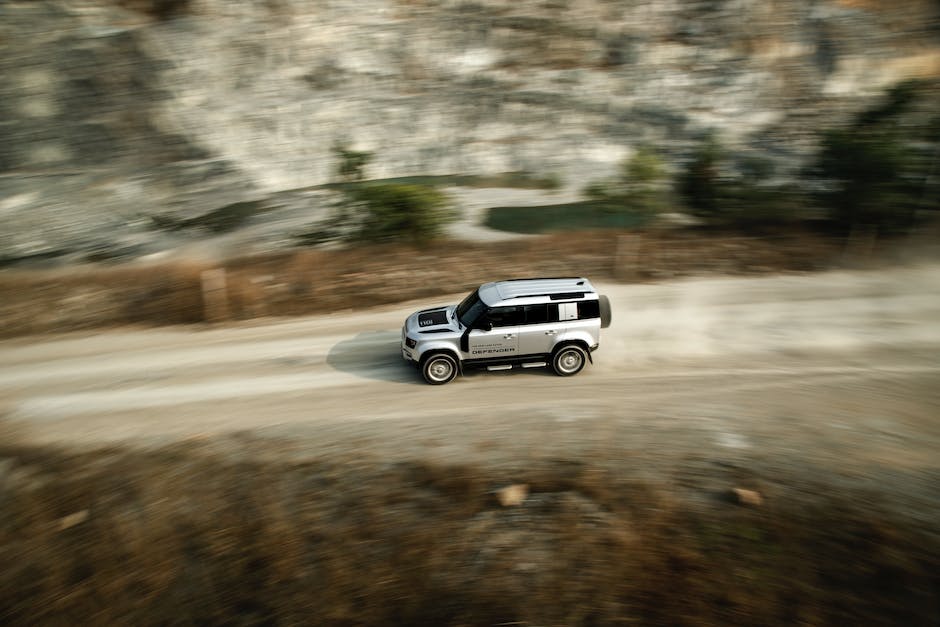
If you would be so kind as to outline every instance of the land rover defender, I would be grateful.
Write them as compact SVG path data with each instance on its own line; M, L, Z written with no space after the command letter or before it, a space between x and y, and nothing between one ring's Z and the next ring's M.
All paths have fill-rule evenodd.
M579 373L599 345L600 329L610 326L611 314L608 298L598 294L587 278L537 278L509 280L487 283L474 290L459 304L418 311L408 317L401 332L401 348L404 359L418 366L425 380L432 385L446 384L466 368L479 367L494 370L549 367L559 376L570 376Z

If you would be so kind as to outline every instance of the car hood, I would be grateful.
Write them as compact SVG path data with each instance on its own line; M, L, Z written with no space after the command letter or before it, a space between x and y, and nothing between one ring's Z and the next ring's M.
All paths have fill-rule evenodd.
M460 326L453 318L454 305L451 305L418 311L408 317L406 325L408 332L415 334L429 335L438 333L457 332L460 330Z

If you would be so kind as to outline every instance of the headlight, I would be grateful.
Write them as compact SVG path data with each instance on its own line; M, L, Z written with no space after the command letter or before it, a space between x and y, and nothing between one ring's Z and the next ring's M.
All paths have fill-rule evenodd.
M416 340L409 337L405 337L405 343L407 347L412 349L416 347L417 342Z

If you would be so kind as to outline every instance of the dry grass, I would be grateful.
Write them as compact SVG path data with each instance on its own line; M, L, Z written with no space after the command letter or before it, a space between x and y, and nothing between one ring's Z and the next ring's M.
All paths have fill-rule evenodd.
M0 275L0 319L3 335L12 336L52 331L66 331L129 324L182 324L198 322L204 319L200 274L204 267L194 263L174 263L156 266L90 267L66 270L6 272Z
M652 482L622 459L529 459L514 467L434 464L419 460L388 462L358 452L290 461L287 443L242 438L224 443L187 443L145 452L116 449L81 453L11 444L0 445L0 556L0 621L5 624L448 625L609 625L632 624L693 625L896 625L934 624L940 608L940 542L935 533L882 506L876 494L780 476L744 478L768 497L762 508L744 507L718 497L693 503L668 481ZM518 507L500 507L492 492L508 482L527 482L530 496Z
M737 274L776 271L806 271L828 267L838 255L838 245L808 234L790 234L772 238L734 237L676 232L623 234L604 232L536 237L488 245L445 242L419 249L390 245L332 251L306 249L227 261L222 264L169 262L37 271L4 271L0 275L0 337L128 325L157 325L198 323L208 319L202 293L201 272L217 267L226 268L228 317L239 320L265 316L289 316L346 309L461 292L490 279L530 276L582 275L597 279L637 281L703 273Z

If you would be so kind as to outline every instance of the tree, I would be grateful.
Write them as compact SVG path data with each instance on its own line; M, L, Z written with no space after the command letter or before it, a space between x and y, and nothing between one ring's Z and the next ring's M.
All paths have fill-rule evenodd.
M937 199L930 199L932 174L939 145L934 127L935 119L924 121L916 114L915 105L922 96L919 82L906 82L893 87L881 102L858 114L848 128L827 130L821 136L820 151L810 172L820 181L822 190L816 197L835 225L847 230L861 228L883 233L900 232L913 226L918 209L937 209Z
M721 205L720 200L722 183L719 167L724 155L723 150L715 135L709 135L696 149L678 181L678 191L688 207L696 214L702 216L713 216L719 212Z
M667 204L668 184L666 169L662 159L656 150L648 146L640 146L632 156L621 163L618 176L609 179L592 181L584 187L583 193L593 200L609 203L612 207L634 211L651 212L661 211Z
M623 166L623 170L625 190L625 201L631 207L642 211L651 212L661 211L667 204L667 190L665 184L667 176L663 161L655 150L647 146L641 146Z
M775 167L771 160L747 153L730 154L724 149L714 135L708 135L695 149L679 178L677 189L690 211L716 225L747 229L758 229L788 223L801 218L804 197L798 186L783 184L775 179Z
M370 152L353 150L344 142L337 141L333 145L331 150L338 161L336 173L340 181L345 182L353 182L363 180L365 167L372 159L374 155Z
M357 185L346 191L345 212L354 223L351 238L370 242L393 241L406 241L413 244L421 244L440 236L444 226L454 218L448 197L432 187L406 184L378 183Z

